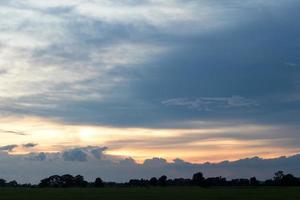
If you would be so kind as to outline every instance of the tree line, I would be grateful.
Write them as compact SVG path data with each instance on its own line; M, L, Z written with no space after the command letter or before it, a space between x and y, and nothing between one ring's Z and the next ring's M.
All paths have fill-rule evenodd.
M106 187L148 187L181 186L200 186L204 187L217 186L300 186L300 178L295 176L291 174L285 174L282 170L275 173L273 178L263 181L258 180L254 177L247 179L243 179L245 178L227 180L226 178L222 177L213 177L205 178L201 172L193 174L192 179L177 178L173 179L169 179L164 175L158 178L154 177L150 179L132 179L125 183L108 182L104 182L100 177L96 178L95 181L91 182L86 181L83 176L79 175L75 176L68 174L60 176L58 175L54 175L47 178L41 180L39 184L35 185L29 184L20 184L16 181L12 181L8 182L4 179L0 179L0 187L34 187L45 188L49 187L58 188L81 187L93 187L97 188Z

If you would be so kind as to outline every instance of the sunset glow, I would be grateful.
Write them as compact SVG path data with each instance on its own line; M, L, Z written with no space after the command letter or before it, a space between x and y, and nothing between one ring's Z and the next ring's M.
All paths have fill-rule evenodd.
M210 161L215 162L228 159L235 160L241 157L250 157L258 154L266 158L280 156L283 151L286 156L297 152L297 149L282 146L275 149L272 143L273 139L249 139L238 138L242 135L252 134L253 136L259 133L259 135L281 130L277 127L248 125L248 124L236 126L225 126L205 128L181 129L157 129L135 128L123 128L96 126L76 125L62 124L56 121L32 117L30 118L4 118L0 121L1 131L3 135L0 145L4 146L5 144L12 143L19 145L29 143L40 144L29 150L25 148L19 147L10 152L13 154L22 154L30 152L58 152L67 149L88 146L105 146L109 147L106 153L110 155L126 157L131 157L140 162L153 157L158 157L165 158L171 161L176 158L180 158L192 162L201 162Z

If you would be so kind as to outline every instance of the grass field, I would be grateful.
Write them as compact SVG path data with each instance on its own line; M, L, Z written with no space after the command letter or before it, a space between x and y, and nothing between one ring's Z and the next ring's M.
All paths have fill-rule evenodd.
M294 187L283 188L279 187L271 187L249 188L238 187L234 188L219 187L215 188L209 188L187 187L171 188L165 187L167 188L114 188L92 189L38 189L16 188L6 188L0 189L0 199L3 200L73 200L99 200L103 199L108 200L145 200L149 199L158 200L162 199L169 200L202 200L257 200L300 200L300 188Z

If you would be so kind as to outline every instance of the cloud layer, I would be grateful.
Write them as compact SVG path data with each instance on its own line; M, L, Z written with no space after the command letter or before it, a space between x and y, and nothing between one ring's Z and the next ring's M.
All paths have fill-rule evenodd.
M211 111L212 109L229 108L238 108L245 107L258 106L258 103L250 99L247 99L243 97L237 96L234 96L230 97L214 97L210 98L210 97L199 98L192 100L186 98L182 98L170 99L163 101L162 104L168 106L181 106L186 107L191 109L195 109L199 111Z
M96 147L86 147L84 148L70 149L63 152L53 153L33 153L25 155L11 155L4 153L0 153L0 162L1 160L0 170L5 173L1 174L1 178L9 180L15 179L20 182L25 183L37 183L41 179L51 175L57 174L61 175L67 173L75 175L80 174L84 175L89 181L93 181L96 177L100 177L107 181L115 181L124 182L136 178L150 178L154 176L158 177L164 174L171 178L179 178L177 177L191 178L192 174L201 170L206 177L222 176L228 178L248 178L255 176L261 179L273 178L273 173L279 170L283 170L287 172L300 176L300 167L300 156L296 155L289 157L283 157L271 159L263 159L256 157L243 159L231 162L227 161L216 163L193 164L179 159L169 162L162 158L154 158L145 160L143 163L139 164L130 158L113 157L105 153L106 148Z
M2 150L16 152L33 150L37 152L62 150L66 148L88 145L101 145L111 147L111 155L131 155L140 160L159 153L170 159L176 153L175 148L179 148L184 157L190 161L225 157L229 159L254 155L270 156L299 153L300 77L299 17L300 2L296 0L230 0L223 2L216 0L124 0L54 0L45 2L37 0L2 0L0 5L0 129ZM80 150L61 153L68 161L85 161L89 158ZM102 159L102 152L96 149L89 153ZM46 160L47 154L39 154L37 160Z
M298 84L299 68L286 66L288 62L296 66L299 61L297 36L300 31L297 24L299 2L293 0L283 1L241 1L232 0L222 3L218 1L188 1L174 0L166 2L159 0L133 1L79 1L60 1L42 2L33 0L19 1L1 1L0 68L0 107L2 115L29 115L56 118L66 122L126 126L161 126L160 122L168 120L174 127L179 116L184 116L184 120L198 119L205 120L221 116L219 120L240 118L255 121L261 111L268 112L266 116L258 117L262 121L268 123L288 121L296 121L294 117L299 111L298 101L291 97L299 96ZM173 107L166 108L161 103L170 100L185 101L188 107L195 106L204 112L182 111ZM254 106L247 112L228 109L219 113L219 108L230 108L243 107L247 105L260 105L260 109ZM282 117L274 119L274 112ZM204 111L215 111L208 114Z

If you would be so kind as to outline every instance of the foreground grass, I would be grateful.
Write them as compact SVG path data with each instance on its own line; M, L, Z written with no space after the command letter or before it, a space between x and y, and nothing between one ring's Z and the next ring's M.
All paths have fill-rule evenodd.
M0 189L0 199L3 200L74 200L98 200L102 199L109 200L145 200L149 199L154 200L170 200L191 200L195 199L200 200L271 200L300 200L300 187L260 187L256 188L238 187L231 188L225 187L203 188L193 187L167 187L165 188L114 188L92 189L86 189L82 188L76 189L39 189L17 188L4 188Z

